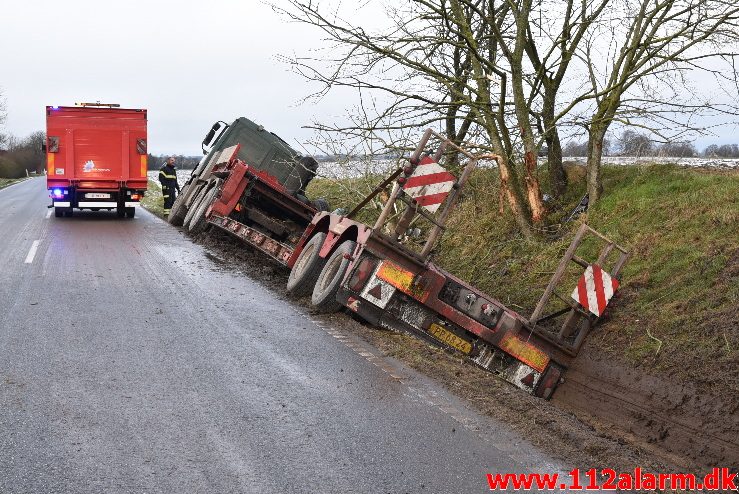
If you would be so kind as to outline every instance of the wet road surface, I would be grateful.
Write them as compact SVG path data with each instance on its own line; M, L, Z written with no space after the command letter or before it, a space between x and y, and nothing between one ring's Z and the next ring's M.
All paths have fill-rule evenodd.
M74 218L55 218L48 210L44 178L37 178L0 191L0 493L96 492L323 493L488 492L486 472L549 472L563 469L499 423L481 416L429 380L346 334L315 322L304 311L245 276L230 272L177 230L141 209L134 220L117 219L113 213L75 212Z

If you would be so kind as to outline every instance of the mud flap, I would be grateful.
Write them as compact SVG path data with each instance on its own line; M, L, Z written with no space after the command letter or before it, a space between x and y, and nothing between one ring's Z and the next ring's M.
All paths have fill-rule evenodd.
M343 286L341 286L337 293L337 301L371 325L378 326L384 311L370 303L356 296Z
M546 399L544 400L549 400L560 381L564 369L551 362L539 380L534 390L534 395Z

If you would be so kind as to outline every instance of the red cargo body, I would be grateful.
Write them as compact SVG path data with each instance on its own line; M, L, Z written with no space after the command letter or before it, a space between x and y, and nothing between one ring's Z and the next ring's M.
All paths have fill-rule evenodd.
M46 110L47 118L47 184L57 216L71 213L72 209L117 209L119 216L132 216L147 187L147 110L84 106L76 107L58 107L48 106Z

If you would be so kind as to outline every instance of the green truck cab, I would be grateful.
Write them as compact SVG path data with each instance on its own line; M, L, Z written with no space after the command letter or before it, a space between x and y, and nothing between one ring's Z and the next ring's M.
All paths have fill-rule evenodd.
M219 179L212 175L212 171L222 151L236 144L241 144L238 157L254 169L266 172L285 188L288 193L306 202L305 188L316 173L318 165L313 157L301 155L277 135L267 130L262 126L244 117L239 117L230 124L222 121L216 122L207 133L202 143L204 156L184 185L172 208L168 221L175 226L185 226L192 221L197 209L193 207L214 187L219 186Z

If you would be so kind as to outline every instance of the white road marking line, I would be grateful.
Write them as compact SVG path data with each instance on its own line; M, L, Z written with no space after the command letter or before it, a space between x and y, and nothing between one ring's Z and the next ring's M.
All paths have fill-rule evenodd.
M49 209L46 214L45 217L47 219L49 219L52 213L52 211L53 210Z
M32 263L34 259L37 250L40 242L39 240L35 240L32 244L27 256L26 255L25 263Z

